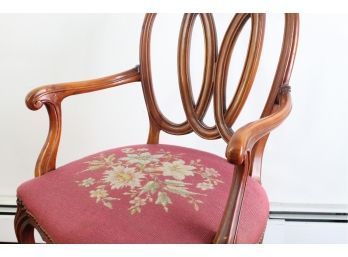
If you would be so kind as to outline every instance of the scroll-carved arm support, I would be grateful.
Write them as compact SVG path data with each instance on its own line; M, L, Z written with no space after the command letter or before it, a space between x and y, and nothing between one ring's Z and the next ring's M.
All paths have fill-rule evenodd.
M274 110L272 114L259 120L250 123L242 127L235 132L228 143L226 151L226 157L230 162L234 164L239 165L243 163L246 157L248 152L252 150L254 145L262 138L270 133L274 129L280 125L286 118L289 114L292 108L290 90L290 86L281 86L278 98L279 103L275 105Z
M241 206L243 201L244 193L248 177L252 168L252 157L251 153L255 144L272 130L281 124L289 114L292 106L291 104L290 87L286 85L281 87L279 93L277 101L279 102L275 104L274 112L270 115L257 121L248 124L242 127L234 133L229 142L227 147L226 154L228 161L236 165L235 174L232 181L230 194L225 209L223 217L221 221L219 229L214 239L214 243L236 243Z
M35 171L35 177L40 176L50 171L55 169L57 152L60 140L62 125L62 121L61 102L67 97L72 95L81 94L104 89L113 87L132 82L140 81L140 77L139 66L121 73L97 79L77 82L71 82L44 86L36 88L29 93L26 98L26 104L29 109L34 110L39 110L44 104L48 112L49 118L49 132L45 143L37 160Z

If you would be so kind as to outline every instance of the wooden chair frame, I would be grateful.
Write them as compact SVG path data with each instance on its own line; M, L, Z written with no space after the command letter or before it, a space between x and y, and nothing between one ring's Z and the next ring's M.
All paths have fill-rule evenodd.
M299 14L285 14L285 26L282 47L276 72L269 95L260 119L247 124L234 132L231 127L239 115L251 89L256 73L260 59L263 41L265 24L265 14L252 14L236 14L229 25L219 50L218 49L214 20L212 14L184 14L180 31L178 50L178 72L181 97L187 120L179 124L173 123L162 114L157 104L152 85L150 54L150 42L152 27L157 14L147 14L144 20L140 42L140 64L134 68L118 74L93 80L49 85L34 89L26 96L26 105L32 110L39 110L44 104L49 114L49 132L45 143L37 160L35 171L36 178L56 169L56 158L61 135L62 123L61 103L67 97L118 86L134 82L141 82L149 116L150 127L148 137L148 144L157 144L159 140L159 135L161 131L177 135L187 134L193 131L205 139L216 139L221 138L227 142L226 157L229 162L235 165L236 172L232 182L229 197L219 229L212 243L235 243L238 227L240 211L248 176L252 176L260 181L263 151L270 132L280 124L287 117L291 110L291 102L289 81L296 53L299 29ZM205 43L205 63L202 87L196 104L192 94L189 67L190 45L193 26L198 15L203 27ZM230 104L226 106L226 89L227 77L230 59L234 46L243 27L250 18L251 22L251 32L247 55L241 77L235 94ZM18 199L18 208L15 220L15 228L18 241L24 243L34 243L33 228L37 229L46 242L52 242L48 235L38 225L33 217L26 209L22 202ZM213 99L216 126L208 127L202 120L212 99Z

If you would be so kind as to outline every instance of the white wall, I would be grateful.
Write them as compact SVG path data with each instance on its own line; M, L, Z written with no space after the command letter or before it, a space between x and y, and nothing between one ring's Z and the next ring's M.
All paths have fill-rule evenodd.
M32 178L36 159L47 133L48 123L45 109L35 112L27 110L23 99L30 89L43 84L88 79L111 74L130 68L138 63L138 45L143 14L124 15L67 15L1 14L0 19L0 89L1 95L0 122L0 196L15 196L15 187L23 181ZM348 129L346 73L348 65L348 30L340 29L348 24L348 16L330 15L313 15L303 14L301 18L301 29L298 54L292 78L294 108L290 117L270 138L265 155L263 171L263 181L272 202L287 203L337 204L348 205L348 165L345 145L348 141L345 133ZM98 151L123 145L146 142L148 125L147 115L140 84L135 84L65 99L63 106L63 133L58 159L59 165ZM184 111L175 104L180 101L176 73L176 48L180 19L178 15L161 15L157 18L165 25L155 24L153 43L153 71L154 83L160 106L169 118L178 122L184 120ZM269 15L264 54L251 96L234 129L246 122L257 118L271 82L280 48L283 17L279 15ZM220 141L204 141L194 135L178 137L162 134L161 142L204 148L223 156L225 144ZM198 22L194 30L195 38L192 44L192 77L194 92L197 97L202 71L201 59L203 51L201 29ZM232 95L241 67L240 60L245 53L243 43L247 42L248 30L241 35L231 63L228 95ZM231 16L218 14L216 20L220 42ZM207 124L213 124L212 110L208 111Z

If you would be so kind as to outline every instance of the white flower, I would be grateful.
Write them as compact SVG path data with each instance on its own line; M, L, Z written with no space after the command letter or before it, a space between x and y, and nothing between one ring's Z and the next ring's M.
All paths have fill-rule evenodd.
M120 166L115 166L112 170L106 171L103 173L107 175L103 177L103 181L110 183L111 187L111 189L120 189L128 186L132 188L136 187L140 187L141 185L140 183L142 178L144 178L144 174L140 172L135 172L135 168L132 168Z
M171 163L169 162L164 162L162 167L161 168L162 172L163 170L163 176L171 176L176 179L178 180L182 180L185 179L185 176L192 176L195 174L191 171L197 168L193 167L195 166L185 165L185 162L182 160L178 160Z
M156 155L152 155L148 152L144 152L140 154L127 154L127 157L120 158L120 160L124 160L129 162L130 163L134 164L135 163L143 164L143 165L147 164L151 162L158 162L159 160L163 155L161 154Z
M198 183L196 186L197 188L201 188L200 189L205 191L206 190L214 189L214 188L213 184L209 183L202 182L204 183Z
M108 197L108 192L103 188L99 188L95 190L91 190L90 193L90 197L95 198L96 198L96 202L98 202L104 198Z
M203 177L217 177L221 175L214 169L212 168L205 168L205 170L203 174L202 173Z
M89 178L82 180L79 184L79 186L88 187L94 184L95 183L95 179L93 178Z
M131 153L135 151L131 148L124 148L120 150L124 153Z

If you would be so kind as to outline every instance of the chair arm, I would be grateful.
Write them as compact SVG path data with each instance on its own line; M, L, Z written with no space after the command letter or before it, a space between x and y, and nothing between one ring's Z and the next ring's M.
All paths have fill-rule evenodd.
M290 90L290 86L286 86L281 88L279 95L279 103L275 107L272 114L268 116L247 124L236 131L232 136L228 144L226 151L226 158L234 164L239 165L243 163L246 157L247 153L251 151L254 145L262 138L271 132L275 128L281 124L289 114L292 108Z
M281 87L278 95L277 102L274 107L272 114L257 121L252 122L238 129L232 136L228 144L226 151L226 156L229 162L235 163L235 174L232 181L229 196L223 217L220 223L219 229L213 241L215 243L236 243L240 212L248 177L249 177L251 165L251 151L256 143L282 122L287 117L291 110L291 104L290 87L286 85Z
M134 68L124 72L109 76L101 78L90 80L75 82L71 82L56 84L48 85L36 88L29 92L26 98L26 104L29 109L33 110L37 110L41 108L44 103L50 102L55 103L59 103L65 98L72 95L86 93L113 87L132 82L140 81L139 65Z
M136 67L121 73L97 79L78 82L65 83L49 85L40 87L33 90L27 95L26 100L27 107L32 110L39 110L44 104L48 112L49 118L49 132L46 141L36 162L35 177L40 176L56 168L56 158L60 141L62 125L61 101L65 98L72 95L86 93L113 87L128 83L139 81L141 80L139 66Z

